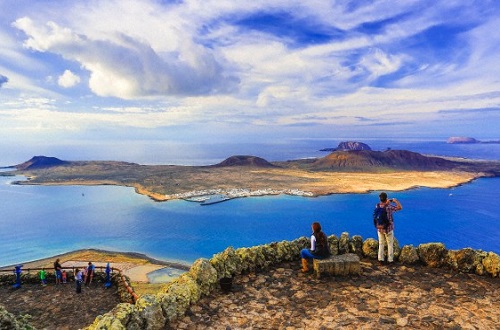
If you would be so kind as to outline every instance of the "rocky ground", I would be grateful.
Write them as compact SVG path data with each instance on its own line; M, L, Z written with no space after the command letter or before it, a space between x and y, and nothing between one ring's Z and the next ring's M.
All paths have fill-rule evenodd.
M105 289L102 283L93 283L88 286L83 286L81 294L76 294L74 283L70 283L57 285L50 283L46 286L31 284L25 284L19 289L12 289L12 286L0 286L0 305L2 305L11 313L15 315L28 314L32 316L30 323L37 329L55 329L59 330L72 329L80 329L92 323L98 315L106 313L119 303L118 294L116 288Z
M225 293L219 290L190 307L185 317L170 325L169 329L382 329L404 328L419 329L500 329L500 279L470 274L463 274L444 269L429 268L419 265L379 265L375 260L362 259L362 275L350 277L326 277L318 280L310 274L301 274L299 262L285 263L274 267L263 273L253 273L236 276L232 291ZM77 295L72 284L56 286L50 283L46 288L39 285L24 285L20 290L13 290L9 287L0 287L0 302L13 314L26 313L33 315L32 324L39 329L77 329L91 324L97 315L105 313L119 302L115 289L105 290L101 284L85 288L81 295Z
M199 303L191 307L185 317L170 325L170 329L391 329L401 327L415 329L500 329L500 280L496 278L457 273L442 269L435 269L422 266L406 266L399 264L392 266L379 265L376 261L362 260L362 275L351 277L333 277L317 279L309 274L300 274L298 263L280 265L265 273L242 275L236 278L232 291L226 294L219 292L211 296L203 298Z

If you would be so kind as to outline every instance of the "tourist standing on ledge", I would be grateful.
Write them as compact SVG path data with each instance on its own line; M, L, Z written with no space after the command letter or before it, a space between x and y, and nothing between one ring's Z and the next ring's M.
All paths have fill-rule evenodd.
M375 206L374 215L374 224L377 229L379 242L378 255L378 261L382 264L385 260L385 245L387 244L388 253L387 258L387 263L393 263L394 259L394 252L393 248L394 240L394 220L393 213L403 209L401 204L396 198L388 199L387 193L383 192L379 195L380 202Z
M310 249L304 249L301 251L302 265L302 272L308 272L309 270L308 263L309 259L321 259L330 256L330 251L326 234L322 230L321 226L319 222L314 222L312 225L311 245Z
M56 285L61 283L62 271L61 273L62 268L60 262L59 264L60 259L59 258L54 262L54 266L56 281Z

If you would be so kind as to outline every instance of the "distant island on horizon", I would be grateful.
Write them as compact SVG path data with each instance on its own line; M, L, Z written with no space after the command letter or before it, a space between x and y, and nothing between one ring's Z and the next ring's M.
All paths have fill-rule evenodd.
M500 140L481 141L476 139L472 137L461 137L455 136L457 137L452 137L448 138L447 143L452 144L500 144Z
M214 201L221 201L239 197L286 194L310 197L339 193L364 193L378 190L397 191L420 187L444 188L459 185L481 177L493 177L500 176L500 161L475 160L435 156L427 156L407 150L396 150L374 151L367 145L359 142L347 141L326 156L317 158L270 162L260 157L248 155L239 155L231 156L218 164L201 166L157 165L142 165L134 163L117 161L68 161L46 156L36 156L26 162L10 167L14 170L0 175L24 175L28 180L12 182L21 185L114 185L134 187L137 193L144 194L156 201L180 199L202 202L214 196Z

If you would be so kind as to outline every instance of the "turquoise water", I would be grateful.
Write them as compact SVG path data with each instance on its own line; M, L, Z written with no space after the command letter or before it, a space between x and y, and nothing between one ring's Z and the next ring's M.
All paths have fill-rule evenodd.
M286 196L274 196L236 199L208 206L200 206L196 203L181 201L155 202L144 196L136 194L132 188L109 186L16 186L8 183L19 178L0 177L0 266L37 259L82 248L99 248L126 252L131 251L143 253L164 260L191 262L200 257L210 257L228 246L241 247L308 236L311 222L320 220L326 233L339 235L344 231L364 237L376 237L371 218L372 209L377 200L378 191L368 194L345 194L310 198ZM436 241L443 242L451 249L467 247L500 253L500 203L496 202L500 194L500 178L486 178L453 189L432 189L424 188L388 194L402 201L404 210L396 214L396 236L401 245Z

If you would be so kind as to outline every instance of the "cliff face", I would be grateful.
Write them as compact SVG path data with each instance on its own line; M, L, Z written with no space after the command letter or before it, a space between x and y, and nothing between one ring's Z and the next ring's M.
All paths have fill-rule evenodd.
M27 170L45 168L54 166L58 166L62 165L69 164L69 162L60 160L60 159L54 157L38 156L34 156L34 157L27 161L21 164L16 165L15 167L19 170Z
M319 159L311 165L311 169L318 170L325 170L339 168L366 169L380 167L421 170L446 170L454 168L456 165L455 163L442 158L425 156L418 153L402 150L375 151L367 150L353 150L349 151L336 151L325 157Z

